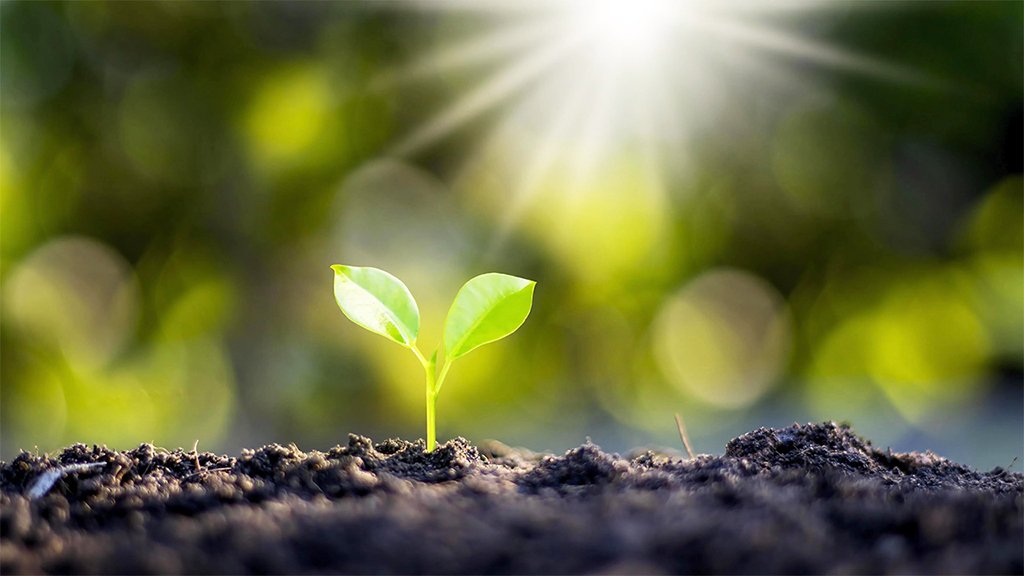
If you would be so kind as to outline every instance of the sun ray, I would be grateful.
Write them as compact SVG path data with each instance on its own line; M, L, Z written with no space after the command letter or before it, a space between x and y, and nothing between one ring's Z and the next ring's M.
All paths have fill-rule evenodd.
M471 120L509 98L526 84L542 75L544 71L555 63L562 54L579 40L575 36L563 39L554 45L545 47L520 60L508 68L501 71L441 114L434 120L415 132L394 148L394 154L400 156L410 155L448 135Z
M387 71L374 82L374 88L381 89L417 81L451 70L460 70L491 63L511 55L520 55L531 46L549 39L558 32L557 26L550 22L529 22L525 24L498 30L481 36L476 36L453 47L447 48L410 66L393 71Z
M704 16L687 24L704 33L716 35L742 43L757 49L793 57L798 60L819 64L836 69L870 75L884 80L904 83L931 84L934 80L916 71L842 49L790 33L783 32L766 27L752 25L736 19L712 18Z
M558 155L579 119L588 92L579 86L573 92L562 99L562 103L552 121L542 130L532 153L519 173L519 178L512 184L507 207L503 212L498 225L484 256L484 261L490 260L504 245L510 233L519 222L523 214L530 205L537 193L543 180L548 174L557 161ZM523 122L524 109L528 109L532 105L543 104L546 94L540 92L527 101L504 121L502 128L497 131L491 145L498 147L512 130Z

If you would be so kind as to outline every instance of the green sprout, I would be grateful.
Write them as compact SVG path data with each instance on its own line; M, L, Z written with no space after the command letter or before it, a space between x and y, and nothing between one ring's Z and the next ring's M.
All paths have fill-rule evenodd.
M393 275L376 268L333 265L335 299L342 312L354 323L370 331L381 335L411 350L423 367L426 383L426 404L427 452L436 448L436 399L453 361L479 347L510 335L524 323L531 310L535 281L498 273L487 273L472 278L460 288L450 308L444 325L443 348L436 349L428 359L416 345L420 322L418 306L405 284ZM438 369L439 351L441 361Z

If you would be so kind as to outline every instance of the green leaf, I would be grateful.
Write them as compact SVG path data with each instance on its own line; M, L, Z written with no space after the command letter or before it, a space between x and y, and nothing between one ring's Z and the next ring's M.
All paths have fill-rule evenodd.
M444 338L446 361L450 362L480 346L508 336L524 323L531 309L535 282L521 278L498 273L488 273L473 278L463 285L456 296L445 321Z
M353 322L366 329L386 337L406 347L413 347L418 336L420 320L419 310L415 301L405 284L391 274L377 268L333 265L331 269L335 271L334 288L335 299L342 312Z

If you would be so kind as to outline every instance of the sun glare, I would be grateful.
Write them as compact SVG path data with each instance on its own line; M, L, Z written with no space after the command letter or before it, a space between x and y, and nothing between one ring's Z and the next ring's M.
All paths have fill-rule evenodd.
M918 82L927 81L896 66L813 40L799 33L799 19L802 14L833 9L836 4L820 0L791 0L775 2L717 2L698 0L603 0L452 2L413 2L423 10L468 11L481 19L480 32L448 45L382 80L386 84L417 82L446 73L484 70L480 80L396 144L391 153L401 158L414 155L496 110L496 119L483 142L474 142L467 165L485 157L497 157L512 167L516 180L508 185L504 226L497 234L499 244L552 174L571 174L563 194L579 194L611 159L624 154L641 153L648 174L643 177L656 183L666 170L685 170L693 140L705 131L723 132L722 121L731 110L755 107L755 99L767 98L765 87L787 87L812 80L804 74L811 65L869 75L885 81Z
M670 29L672 19L681 12L673 7L682 6L665 0L640 0L633 2L624 2L620 0L600 0L592 2L579 2L577 8L580 25L592 39L595 54L617 60L636 61L655 56Z

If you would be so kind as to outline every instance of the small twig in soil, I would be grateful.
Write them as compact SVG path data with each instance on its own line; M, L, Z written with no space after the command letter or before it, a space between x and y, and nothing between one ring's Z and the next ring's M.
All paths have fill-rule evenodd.
M232 469L231 467L220 467L218 468L206 469L197 471L184 477L183 476L183 480L188 479L208 473L218 472L223 471L228 471Z
M690 459L694 459L695 455L688 437L685 425L680 414L676 413L674 415L678 431L682 442L688 454Z
M195 465L197 472L201 470L201 466L199 460L197 451L199 440L197 439L194 444L192 451Z
M1006 470L1010 470L1017 463L1019 458L1016 455L1011 462L1006 468Z
M62 466L45 471L34 481L27 492L27 496L29 500L38 499L47 493L60 478L67 474L87 470L106 465L102 462L96 462L94 463L81 463Z

